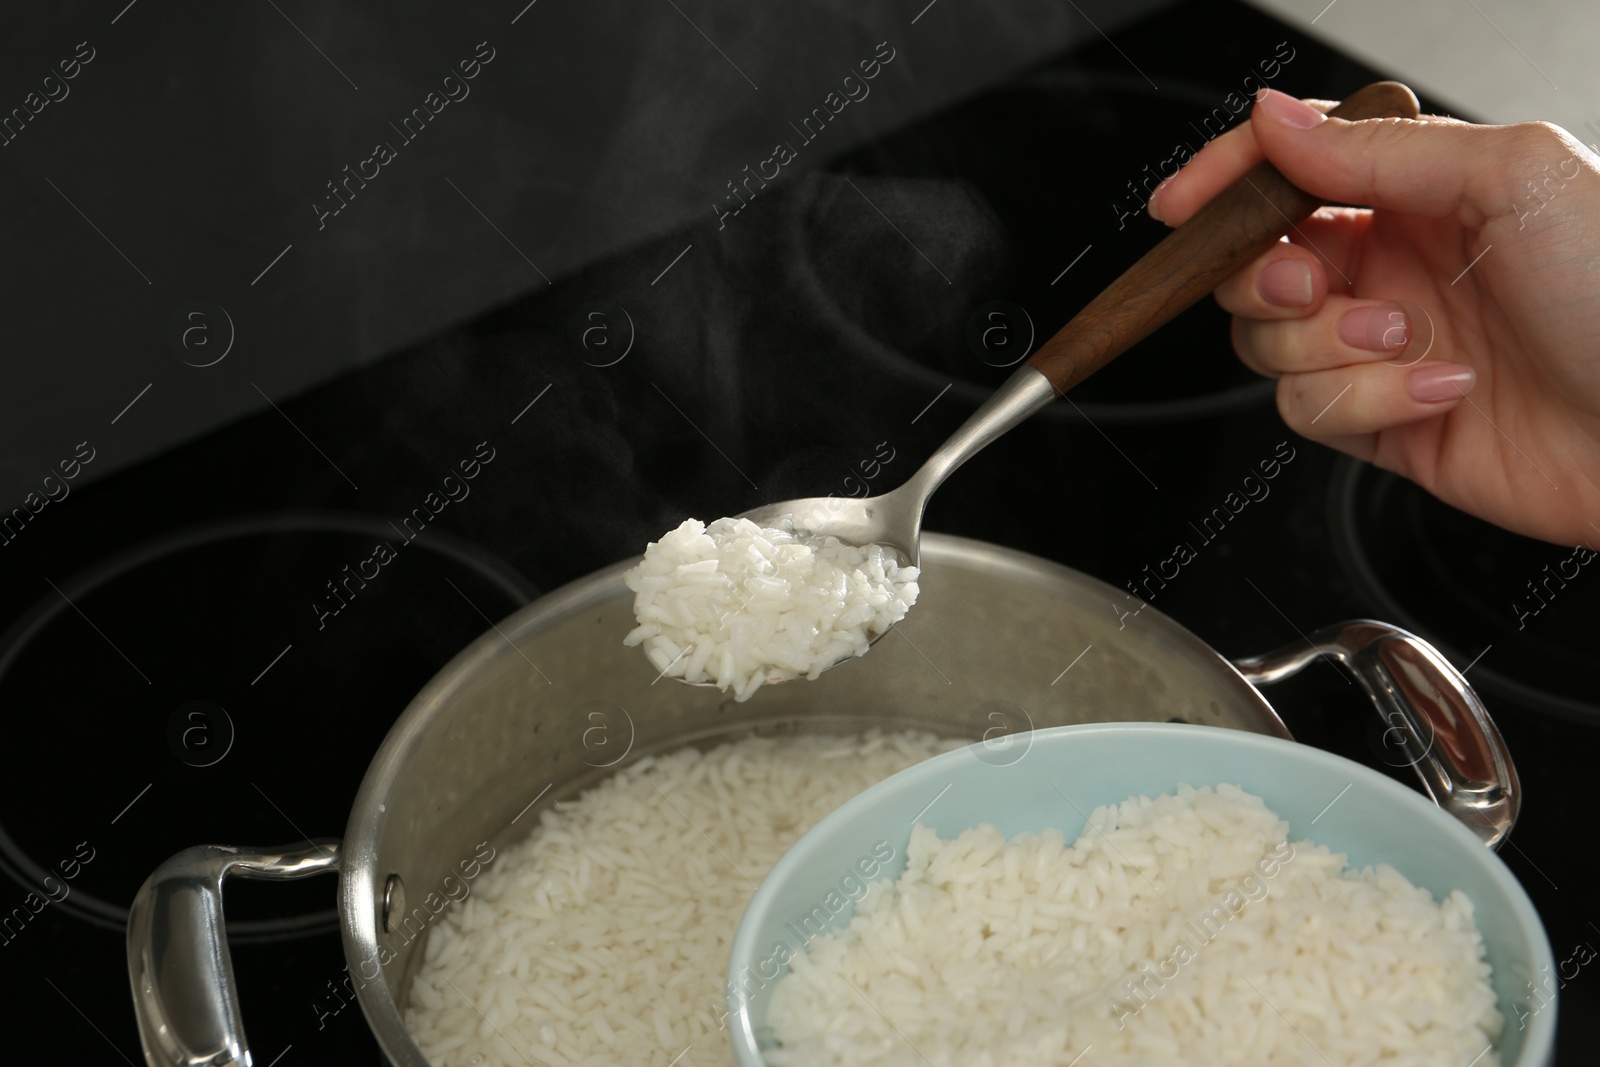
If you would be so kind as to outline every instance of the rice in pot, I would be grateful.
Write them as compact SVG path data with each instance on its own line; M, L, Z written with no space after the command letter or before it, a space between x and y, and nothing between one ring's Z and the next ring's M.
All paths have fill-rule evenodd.
M406 1011L407 1026L435 1067L600 1067L708 1067L729 1062L725 977L732 938L756 885L800 835L850 797L900 770L962 743L923 733L873 733L847 737L748 738L702 753L694 748L643 759L554 810L545 811L530 837L502 851L465 900L432 926Z

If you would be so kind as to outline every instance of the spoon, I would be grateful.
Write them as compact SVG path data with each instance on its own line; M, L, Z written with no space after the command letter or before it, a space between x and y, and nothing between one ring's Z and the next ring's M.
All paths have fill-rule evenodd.
M1038 349L905 483L890 492L866 498L802 498L761 506L739 516L768 527L788 515L798 533L834 537L850 545L880 544L894 550L903 564L918 564L921 521L928 500L951 473L986 446L1182 312L1258 257L1325 202L1292 185L1270 162L1263 162L1213 199L1133 265ZM1420 105L1405 85L1387 80L1363 87L1328 113L1340 119L1417 118Z
M919 565L921 522L928 500L950 474L987 445L1078 384L1203 297L1263 253L1325 202L1297 188L1269 163L1264 161L1214 198L1134 264L1047 341L904 483L888 493L864 498L799 498L754 508L738 516L768 528L789 517L796 532L818 537L830 536L853 546L882 545L896 553L900 565ZM1328 114L1346 120L1418 117L1420 105L1408 86L1387 80L1358 89ZM685 683L711 687L710 681ZM875 644L888 630L871 638Z

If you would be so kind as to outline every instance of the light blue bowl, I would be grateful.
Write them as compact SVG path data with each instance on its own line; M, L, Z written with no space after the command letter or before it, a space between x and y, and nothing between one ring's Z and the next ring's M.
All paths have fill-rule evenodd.
M1235 784L1260 797L1289 824L1291 841L1307 839L1346 854L1354 867L1387 863L1438 898L1459 887L1473 902L1505 1025L1498 1047L1504 1067L1545 1067L1552 1062L1556 1016L1553 993L1542 1001L1532 990L1555 969L1548 938L1534 907L1512 873L1473 833L1418 793L1357 763L1309 746L1241 731L1185 724L1129 723L1064 726L1015 736L1009 752L975 744L922 762L859 794L820 822L783 856L758 889L735 934L728 976L730 1030L739 1067L764 1067L759 1041L773 984L788 969L774 962L801 948L826 922L829 928L848 925L862 869L873 879L900 875L912 826L919 821L947 838L985 822L1009 836L1055 827L1072 842L1094 808L1133 796L1170 793L1179 785Z

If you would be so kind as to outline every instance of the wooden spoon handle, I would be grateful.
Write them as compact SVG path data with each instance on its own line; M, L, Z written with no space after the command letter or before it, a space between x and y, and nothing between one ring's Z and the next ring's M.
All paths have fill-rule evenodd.
M1177 315L1248 264L1325 202L1293 186L1270 162L1263 162L1219 195L1159 243L1068 322L1026 362L1049 380L1060 396ZM1329 113L1346 120L1389 117L1416 118L1420 110L1415 96L1404 84L1388 81L1365 86Z

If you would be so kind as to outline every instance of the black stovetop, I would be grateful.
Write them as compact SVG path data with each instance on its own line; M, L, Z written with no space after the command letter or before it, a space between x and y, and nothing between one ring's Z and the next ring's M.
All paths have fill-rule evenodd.
M1033 69L1001 86L772 188L753 187L741 211L642 245L366 368L53 502L6 541L0 579L0 694L8 723L0 773L0 888L21 908L29 869L77 861L68 896L6 929L0 956L15 1019L63 1019L51 1032L88 1055L139 1060L121 933L127 902L146 874L175 850L199 842L266 844L339 833L367 761L409 696L488 623L541 593L626 556L685 517L730 514L769 500L895 483L941 441L1026 352L1164 232L1135 210L1139 185L1181 142L1197 148L1254 78L1302 95L1338 96L1377 75L1247 7L1194 2ZM1125 586L1187 541L1199 550L1153 602L1229 656L1265 651L1341 618L1389 616L1438 640L1480 685L1522 771L1523 819L1502 855L1539 907L1559 961L1600 940L1585 860L1568 833L1590 806L1582 787L1600 715L1578 665L1592 643L1597 591L1575 578L1540 618L1514 614L1525 583L1572 554L1497 533L1286 432L1264 385L1231 360L1225 316L1209 304L1190 311L1074 395L975 458L932 503L926 526L1031 551ZM363 1021L332 994L343 964L327 879L287 885L230 884L228 906L246 1022L258 1064L378 1061ZM1384 768L1383 736L1333 672L1309 672L1272 693L1296 737ZM1562 1063L1600 1041L1600 977L1569 961L1561 1009ZM1281 472L1212 538L1193 527L1272 458ZM158 396L118 419L161 419ZM90 435L90 447L115 447L114 423Z

